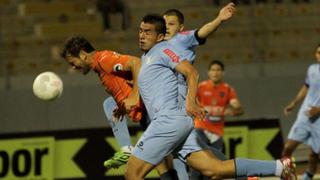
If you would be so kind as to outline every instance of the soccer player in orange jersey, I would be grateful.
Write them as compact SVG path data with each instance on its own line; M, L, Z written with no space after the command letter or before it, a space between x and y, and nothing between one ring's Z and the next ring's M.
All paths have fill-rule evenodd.
M198 88L197 95L198 100L201 106L208 112L206 117L204 121L196 120L195 123L195 127L198 128L201 133L201 137L206 137L209 144L218 149L222 151L223 146L223 142L222 137L224 133L224 124L225 116L236 116L243 115L244 111L238 98L235 90L230 85L223 81L224 71L224 65L221 61L217 60L213 60L209 65L208 74L209 79L200 83Z
M91 69L97 73L107 92L115 99L118 108L114 109L114 118L119 118L128 113L129 118L138 123L141 119L144 108L139 96L136 79L140 69L140 59L136 57L128 55L122 55L113 51L106 50L102 51L96 51L90 43L84 37L72 37L66 42L61 56L75 69L78 70L84 74L87 74Z
M224 146L223 142L224 126L224 122L225 116L237 116L242 115L244 111L238 98L236 92L230 85L223 81L224 71L224 65L221 61L217 60L213 60L209 65L208 71L208 75L209 79L204 81L200 82L198 87L197 96L200 106L206 109L207 113L205 120L195 120L195 127L197 130L198 135L204 143L222 152ZM191 176L195 179L205 179L205 177L202 177L197 171L192 171Z
M112 107L113 111L109 118L113 118L118 124L122 124L125 114L134 122L138 122L143 123L141 127L146 128L148 115L147 117L146 112L143 102L140 99L137 86L137 77L140 70L141 62L139 58L128 55L122 55L113 51L108 50L98 51L95 50L88 40L82 37L71 37L66 43L61 55L69 64L74 69L79 71L85 75L91 70L95 71L98 75L107 92L112 96L112 102L117 103ZM161 179L165 180L169 179L173 176L171 171L168 171L168 166L164 164L157 169ZM123 130L120 132L114 132L118 130L113 127L114 133L120 133L117 135L130 136ZM125 156L129 157L131 153ZM122 153L122 157L126 155ZM127 126L125 122L123 125Z

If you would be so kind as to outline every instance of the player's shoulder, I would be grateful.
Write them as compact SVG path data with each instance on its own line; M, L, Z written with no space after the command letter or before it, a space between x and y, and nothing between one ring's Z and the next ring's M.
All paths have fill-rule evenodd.
M311 70L312 72L315 71L319 71L319 64L315 63L310 65L309 65L308 69L309 73Z
M188 30L184 31L181 31L177 33L177 35L184 36L193 35L195 31L196 30Z
M210 85L211 84L210 80L204 80L206 81L201 81L198 86L201 87L205 87Z
M314 64L311 64L310 63L309 68L318 68L319 66L319 64L317 63L312 63Z
M178 48L171 44L167 41L163 41L158 48L157 54L158 53L159 53L164 57L173 57L171 56L176 55L176 57L178 53L179 55L180 50Z
M234 89L230 84L226 82L222 82L223 87L234 90Z

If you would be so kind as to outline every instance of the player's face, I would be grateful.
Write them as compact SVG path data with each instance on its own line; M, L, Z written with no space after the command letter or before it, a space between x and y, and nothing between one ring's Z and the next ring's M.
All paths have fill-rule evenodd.
M158 34L155 29L155 25L154 24L146 23L142 22L140 26L139 35L139 48L144 52L148 51L149 50L157 43L163 40L164 39L164 35L162 34Z
M320 63L320 46L318 46L315 53L316 61Z
M164 15L164 17L166 24L166 29L167 29L165 37L166 40L170 39L174 36L179 32L183 30L183 24L180 24L178 20L177 16L171 15Z
M86 63L85 58L87 58L80 54L80 57L67 56L66 59L66 60L73 69L77 70L83 74L85 75L86 74L90 71L91 68L89 64Z
M210 68L208 72L208 76L211 81L216 84L221 82L223 78L224 72L221 67L221 66L217 64L213 64Z

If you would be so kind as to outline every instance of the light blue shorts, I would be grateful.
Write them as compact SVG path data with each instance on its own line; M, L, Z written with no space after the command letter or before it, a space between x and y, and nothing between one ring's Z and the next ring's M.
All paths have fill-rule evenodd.
M203 147L199 139L198 139L199 137L196 131L196 129L193 129L184 143L182 147L177 149L174 153L174 155L182 161L186 163L186 160L188 156L189 155L193 152L196 152L207 148L205 147Z
M308 118L308 117L302 114L299 114L297 119L290 130L288 137L288 139L289 139L301 142L308 145L312 148L313 152L318 153L320 152L320 119L319 119L312 123Z
M136 157L142 160L151 164L156 165L175 150L181 148L184 143L192 130L194 126L193 121L190 116L174 115L162 115L152 120L150 124L137 143L134 149L132 154Z

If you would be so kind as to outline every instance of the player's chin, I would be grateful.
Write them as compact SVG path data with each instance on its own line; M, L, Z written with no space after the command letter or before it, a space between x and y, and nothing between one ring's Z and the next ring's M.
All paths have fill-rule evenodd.
M147 48L145 46L141 45L139 46L140 50L144 52L145 51L147 51Z

